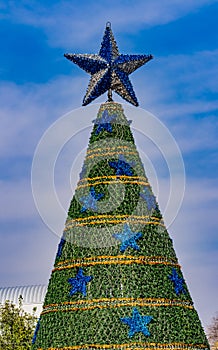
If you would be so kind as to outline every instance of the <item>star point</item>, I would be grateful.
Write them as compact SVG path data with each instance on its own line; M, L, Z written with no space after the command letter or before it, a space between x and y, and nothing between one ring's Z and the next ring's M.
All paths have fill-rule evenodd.
M91 75L90 81L83 101L84 106L88 104L107 91L114 91L124 99L134 105L138 107L138 102L131 83L128 76L154 57L151 55L134 55L120 54L110 26L107 23L99 54L72 54L68 53L63 55L68 59L79 66L82 69Z

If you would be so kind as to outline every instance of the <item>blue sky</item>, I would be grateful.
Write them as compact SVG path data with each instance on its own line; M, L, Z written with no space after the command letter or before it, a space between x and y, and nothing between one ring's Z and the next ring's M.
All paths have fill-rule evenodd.
M186 190L182 206L176 219L169 229L183 272L202 322L205 328L218 309L218 254L217 211L218 197L217 178L218 166L217 162L218 86L217 82L218 70L218 1L198 0L182 1L178 0L116 1L24 1L0 1L1 38L0 73L0 114L1 120L0 141L1 175L0 186L1 190L0 237L0 270L1 286L10 286L47 283L52 267L59 238L48 229L41 219L34 204L31 188L31 166L35 149L40 139L49 126L67 112L80 107L89 79L87 74L66 60L63 56L64 52L83 53L98 53L106 22L110 21L121 53L152 53L156 58L130 76L141 108L148 110L161 120L173 135L182 153L186 174ZM72 194L69 188L67 172L70 168L64 155L60 165L61 172L57 176L57 192L66 211ZM90 127L74 140L74 156L86 148ZM158 199L162 204L167 191L164 185L167 180L163 170L157 169L159 188ZM146 153L145 145L138 134L138 145ZM104 95L95 102L106 101ZM149 156L152 162L152 151L149 145ZM153 157L154 167L159 164Z

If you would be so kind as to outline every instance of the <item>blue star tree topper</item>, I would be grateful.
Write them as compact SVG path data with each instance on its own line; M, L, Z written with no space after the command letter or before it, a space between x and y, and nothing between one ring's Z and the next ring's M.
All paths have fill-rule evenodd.
M120 54L109 23L108 21L105 31L99 54L74 54L66 53L64 56L71 61L76 64L82 69L92 75L83 101L84 106L88 104L101 95L108 91L108 100L112 102L112 91L114 91L127 101L136 106L138 106L138 102L131 83L128 76L137 69L153 58L152 55L128 55Z
M177 295L181 294L179 293L183 293L185 294L186 292L183 285L184 283L184 279L179 277L179 276L176 269L174 268L172 268L172 274L168 276L170 280L174 283L174 288Z
M120 251L123 252L129 247L133 248L135 250L140 250L140 248L136 242L136 240L142 237L142 233L140 232L133 232L130 228L128 224L124 224L123 230L121 233L117 233L113 235L115 238L121 242Z
M78 292L83 294L83 296L86 296L86 284L92 280L94 278L91 276L86 276L83 274L83 270L84 269L80 268L77 273L77 275L73 278L69 278L68 281L71 284L72 288L70 291L70 296L74 296L73 295Z
M126 324L130 327L129 334L128 332L129 337L132 337L135 333L140 332L142 332L145 336L149 336L150 334L149 330L148 330L147 326L151 321L154 318L151 316L142 316L137 309L138 308L133 308L132 315L132 317L129 317L121 318L121 321Z

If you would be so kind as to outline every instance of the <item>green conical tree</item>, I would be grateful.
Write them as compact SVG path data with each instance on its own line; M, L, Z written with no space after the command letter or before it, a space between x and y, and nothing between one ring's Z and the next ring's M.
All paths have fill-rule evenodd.
M63 236L60 241L43 308L35 333L32 346L32 350L119 349L208 349L209 346L178 263L171 239L165 227L156 201L144 171L130 128L130 122L126 119L121 104L109 102L101 105L92 131L84 164L76 190L70 206Z

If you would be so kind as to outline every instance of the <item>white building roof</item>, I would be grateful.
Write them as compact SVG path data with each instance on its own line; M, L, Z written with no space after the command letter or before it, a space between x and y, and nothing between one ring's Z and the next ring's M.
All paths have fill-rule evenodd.
M18 304L19 296L21 295L23 299L23 304L32 304L30 305L38 304L42 304L46 293L47 287L46 285L32 285L28 286L24 286L8 287L0 288L0 303L4 303L7 299L8 300L12 301L14 304Z

